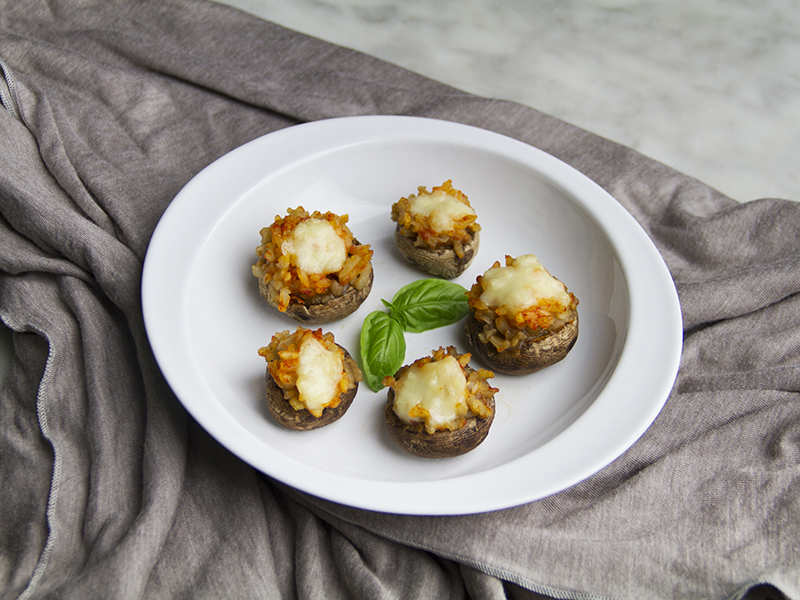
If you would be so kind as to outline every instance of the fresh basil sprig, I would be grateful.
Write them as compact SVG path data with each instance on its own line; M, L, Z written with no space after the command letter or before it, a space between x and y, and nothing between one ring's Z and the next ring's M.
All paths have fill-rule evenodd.
M367 316L362 327L360 338L362 364L366 383L374 392L384 387L382 381L385 376L392 375L402 366L406 348L404 332L417 333L459 322L469 311L465 288L452 282L439 279L421 279L405 286L396 293L391 302L382 299L383 304L390 309L389 313L374 311Z
M360 337L360 343L363 372L365 381L373 391L377 391L383 387L382 380L388 374L394 374L401 366L405 356L406 346L403 330L399 323L388 314L382 311L374 311L367 316L362 326Z
M459 285L442 279L421 279L405 286L396 293L391 302L381 301L391 310L390 315L398 321L406 332L418 333L457 322L469 313L465 289Z

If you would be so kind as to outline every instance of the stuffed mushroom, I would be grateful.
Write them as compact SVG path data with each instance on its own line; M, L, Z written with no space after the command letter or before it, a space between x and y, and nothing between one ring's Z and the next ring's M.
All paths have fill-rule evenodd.
M529 254L513 258L507 255L505 267L497 262L481 276L467 293L470 310L465 327L467 335L477 355L491 370L510 375L521 375L533 373L561 361L573 347L578 337L578 300L563 283L551 275L534 254Z
M269 345L259 349L258 353L267 361L266 380L266 400L269 413L278 424L293 430L311 430L330 424L342 417L351 405L356 395L359 382L363 379L361 371L347 350L335 343L334 336L319 329L314 331L299 326L295 332L283 331L274 335Z
M471 354L459 354L453 346L436 350L431 354L403 367L393 376L386 377L383 382L389 389L385 412L386 423L391 437L406 452L424 458L449 458L464 454L474 449L486 439L493 420L495 409L494 395L498 390L490 386L486 380L494 376L492 372L485 369L476 370L468 366Z
M396 222L395 241L399 251L408 261L430 274L449 279L459 276L470 265L478 251L480 227L476 221L476 214L465 195L459 190L453 188L451 180L447 180L440 186L433 187L431 191L421 186L417 193L402 198L392 206L391 219Z
M260 293L270 305L304 324L322 324L344 318L356 310L369 295L373 282L372 257L373 253L369 246L360 244L347 226L348 216L316 211L310 214L301 207L290 209L285 217L277 216L273 224L261 230L261 244L256 248L257 261L252 267L252 273L258 280Z

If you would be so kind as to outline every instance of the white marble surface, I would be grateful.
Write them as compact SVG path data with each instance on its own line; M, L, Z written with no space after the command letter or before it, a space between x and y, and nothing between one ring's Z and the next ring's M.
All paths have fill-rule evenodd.
M800 10L793 0L686 0L661 1L603 0L593 2L512 0L218 0L296 30L368 53L475 94L518 101L631 147L699 179L741 202L768 196L800 200L800 170L796 165L800 152Z
M800 11L795 0L680 0L664 1L600 0L592 2L520 0L220 0L227 4L296 30L368 53L475 94L517 101L634 148L711 185L741 202L768 196L800 200ZM0 381L8 364L11 352L7 331L0 327Z

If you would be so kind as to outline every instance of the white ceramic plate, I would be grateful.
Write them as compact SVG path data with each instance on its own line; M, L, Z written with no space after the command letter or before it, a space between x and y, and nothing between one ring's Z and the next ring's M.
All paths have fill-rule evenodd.
M657 250L633 218L607 192L566 164L530 146L492 132L448 122L406 117L351 117L304 124L266 135L223 156L192 179L169 206L152 237L144 268L142 293L146 328L156 358L174 392L194 418L223 445L257 469L305 492L347 505L385 512L437 515L474 513L514 506L553 494L587 477L614 460L640 437L662 408L676 376L682 343L681 315L674 284ZM496 419L483 445L456 459L434 460L412 457L395 446L382 423L385 392L375 394L363 383L347 415L330 426L310 432L293 432L277 426L270 418L263 403L265 362L256 352L279 330L294 330L297 323L266 306L250 271L261 228L292 207L349 214L353 234L373 248L375 280L371 295L354 315L324 327L357 358L362 319L407 283L427 276L405 263L394 247L390 205L423 185L431 188L447 179L467 194L482 226L480 250L470 269L455 281L469 288L477 276L506 255L533 253L580 298L581 335L565 361L525 378L498 375L492 382L498 389ZM407 363L449 343L470 350L461 324L420 334L407 334Z

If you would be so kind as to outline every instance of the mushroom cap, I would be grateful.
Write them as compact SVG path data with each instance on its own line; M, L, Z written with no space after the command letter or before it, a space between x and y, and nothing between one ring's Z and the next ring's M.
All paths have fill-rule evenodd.
M465 255L459 259L452 247L444 247L433 249L414 245L414 239L401 234L399 224L395 230L395 241L399 251L406 260L423 270L433 275L449 279L457 277L467 269L478 252L480 239L479 232L472 232L469 242L463 245Z
M289 429L300 431L306 431L319 428L334 422L342 417L351 405L358 390L358 383L352 388L341 394L339 404L335 407L326 407L320 417L315 417L308 409L297 410L284 398L283 391L277 384L267 367L266 374L266 391L265 396L269 413L277 423ZM340 346L348 358L350 357L348 351Z
M360 291L350 285L345 286L343 293L340 297L335 297L325 302L305 304L294 301L290 301L285 313L300 323L312 325L328 323L342 319L356 311L369 295L374 281L374 272L370 266L369 281ZM269 304L277 309L277 303L271 298L266 284L260 278L259 283L259 291Z
M488 434L495 415L495 402L493 397L488 398L485 403L493 413L488 417L482 420L474 415L467 417L465 426L455 430L445 430L428 433L423 427L407 423L398 417L393 409L395 395L393 389L389 388L385 412L386 424L391 437L401 448L410 454L424 458L450 458L462 455L474 449L484 441ZM472 370L467 365L465 371Z
M530 374L552 365L564 359L574 345L578 337L579 323L577 311L573 311L574 317L558 331L533 338L524 339L518 346L499 352L491 342L481 342L479 335L483 329L483 323L477 320L472 311L468 316L465 326L466 334L476 354L488 367L494 371L509 375L521 375Z

